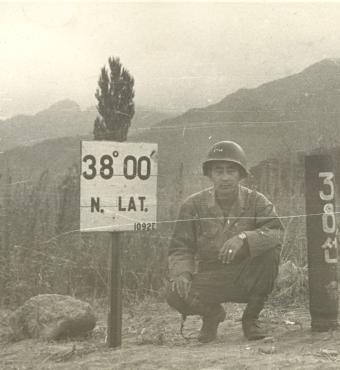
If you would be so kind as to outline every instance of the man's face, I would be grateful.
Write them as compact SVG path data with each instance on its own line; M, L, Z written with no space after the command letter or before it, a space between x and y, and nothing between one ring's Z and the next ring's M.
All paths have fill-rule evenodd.
M222 197L225 196L225 197L235 193L236 190L241 179L241 176L238 165L232 162L220 162L212 162L211 167L210 176L209 176L214 186L215 191Z

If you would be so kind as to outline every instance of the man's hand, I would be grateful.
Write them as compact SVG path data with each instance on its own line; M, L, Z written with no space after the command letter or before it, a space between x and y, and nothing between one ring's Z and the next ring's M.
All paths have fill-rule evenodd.
M244 244L244 240L241 239L236 235L225 242L220 250L219 255L219 259L222 263L227 264L231 263L237 256L243 254L241 251Z
M186 299L188 296L191 286L192 276L190 272L184 272L177 276L176 278L172 283L172 290L177 292L180 297Z

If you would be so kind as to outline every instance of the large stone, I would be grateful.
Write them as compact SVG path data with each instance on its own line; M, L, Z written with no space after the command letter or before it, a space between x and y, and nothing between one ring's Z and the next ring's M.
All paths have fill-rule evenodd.
M92 330L96 324L96 319L91 306L87 303L69 296L53 294L44 294L33 297L27 301L11 315L9 322L12 330L14 340L20 340L26 338L37 338L49 340L55 340L73 337L81 336Z

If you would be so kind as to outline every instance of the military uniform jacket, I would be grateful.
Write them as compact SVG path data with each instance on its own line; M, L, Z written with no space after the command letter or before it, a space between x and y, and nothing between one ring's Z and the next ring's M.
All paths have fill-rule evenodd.
M170 278L174 278L183 272L195 272L195 261L210 263L221 263L218 259L219 250L228 239L242 232L246 234L251 258L258 256L270 248L280 247L283 237L283 227L272 204L263 194L239 185L238 197L231 208L226 220L221 209L216 202L214 188L209 188L188 197L181 206L178 218L176 222L169 249L169 264Z

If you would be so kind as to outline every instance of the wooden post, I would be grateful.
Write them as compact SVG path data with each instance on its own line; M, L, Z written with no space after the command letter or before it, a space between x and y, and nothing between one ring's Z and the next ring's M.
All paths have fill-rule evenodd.
M111 239L110 259L109 284L109 305L108 322L107 339L107 343L109 347L120 347L122 340L122 292L120 258L121 253L120 238L120 232L111 232Z
M311 155L305 157L305 194L307 222L308 264L310 305L311 323L312 331L324 331L337 328L338 324L338 301L337 256L337 250L335 208L335 180L332 165L331 157L327 155Z

